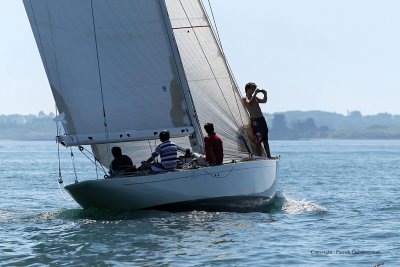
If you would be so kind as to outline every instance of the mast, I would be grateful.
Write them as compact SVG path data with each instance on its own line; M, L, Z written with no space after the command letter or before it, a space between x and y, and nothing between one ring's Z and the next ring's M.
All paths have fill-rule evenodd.
M191 95L189 85L187 81L182 61L180 55L178 47L174 34L172 25L170 21L165 0L159 0L160 8L162 12L163 18L165 25L168 34L171 47L177 69L179 80L185 100L186 101L188 110L187 111L191 122L194 129L194 133L189 136L190 141L193 151L199 153L203 153L204 149L202 129L196 112L193 99Z

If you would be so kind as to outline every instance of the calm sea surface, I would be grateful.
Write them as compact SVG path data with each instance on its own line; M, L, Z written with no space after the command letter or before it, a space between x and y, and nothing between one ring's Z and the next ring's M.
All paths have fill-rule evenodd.
M287 141L271 142L273 154L281 154L279 193L272 205L263 213L217 213L197 211L180 213L153 211L143 211L118 214L83 210L71 199L57 182L58 174L57 145L53 142L0 141L0 266L225 266L400 266L400 141L336 141ZM96 173L87 159L75 150L74 155L78 178L95 177ZM61 160L65 185L75 180L69 149L61 148Z

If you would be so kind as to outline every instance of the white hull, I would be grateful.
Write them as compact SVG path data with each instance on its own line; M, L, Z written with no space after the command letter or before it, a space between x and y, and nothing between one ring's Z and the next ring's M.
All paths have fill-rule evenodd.
M85 181L69 185L65 187L71 196L84 208L97 208L113 210L134 210L150 208L172 210L190 210L194 209L207 210L238 210L251 211L264 206L275 196L277 181L279 160L256 160L202 168L163 173L155 175L135 176L126 176L119 178Z

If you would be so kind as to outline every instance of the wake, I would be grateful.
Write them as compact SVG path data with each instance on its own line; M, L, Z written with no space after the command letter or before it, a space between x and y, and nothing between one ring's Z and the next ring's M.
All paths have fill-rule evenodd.
M277 212L281 211L288 214L299 214L311 212L326 212L327 210L326 208L313 202L304 199L300 200L297 200L288 196L282 191L278 191L274 199L269 208L269 212Z

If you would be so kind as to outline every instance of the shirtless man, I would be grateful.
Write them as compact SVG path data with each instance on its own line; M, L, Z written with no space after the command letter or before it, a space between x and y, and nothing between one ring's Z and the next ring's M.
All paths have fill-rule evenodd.
M261 154L261 142L263 145L268 159L275 158L271 156L268 140L268 127L260 107L259 103L267 103L267 92L262 89L257 89L257 85L251 81L245 85L246 96L243 97L242 100L249 113L251 121L251 126L253 133L255 137L255 142L257 145L257 149L260 156ZM263 94L263 98L259 98L256 96L259 92Z

